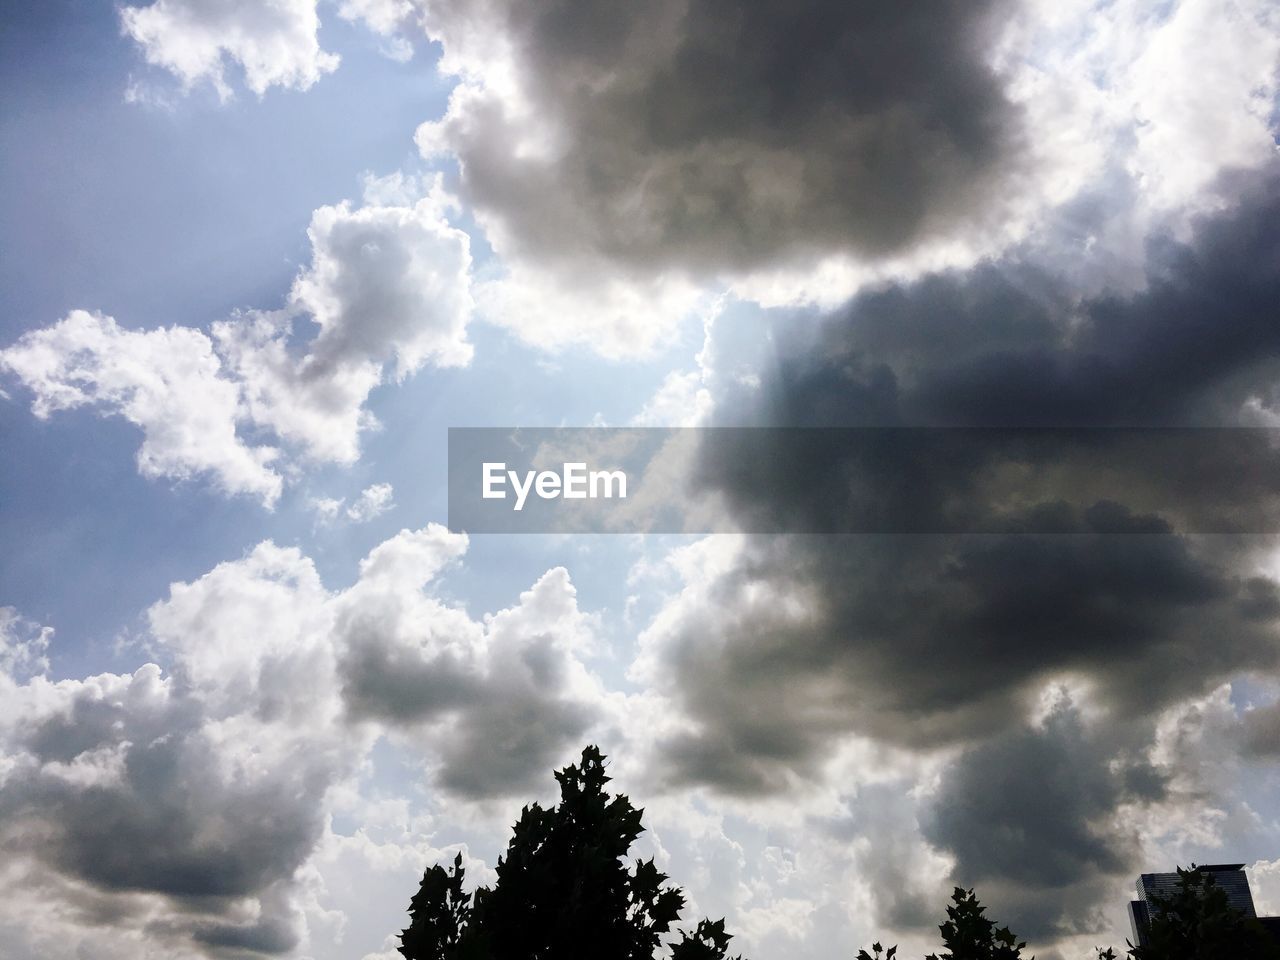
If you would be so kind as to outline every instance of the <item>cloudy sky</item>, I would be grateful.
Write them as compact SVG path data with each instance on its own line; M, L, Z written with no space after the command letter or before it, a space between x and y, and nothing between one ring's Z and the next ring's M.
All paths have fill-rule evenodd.
M644 846L690 895L688 918L722 916L753 960L844 960L875 938L925 950L953 883L970 886L1046 960L1077 958L1128 935L1124 906L1136 873L1192 862L1247 861L1260 907L1280 914L1280 545L1273 445L1248 460L1271 471L1224 470L1215 444L1178 510L1160 510L1151 459L1087 452L1048 429L1032 457L1037 495L1009 499L1010 464L984 450L943 471L893 451L874 464L776 430L751 449L707 444L682 465L714 487L718 529L809 531L671 536L471 535L446 529L446 428L464 426L1069 427L1097 437L1116 427L1280 428L1280 12L1270 0L560 1L532 4L486 0L54 0L6 4L0 40L0 432L0 943L7 958L389 960L422 868L461 849L474 878L491 874L521 804L555 796L549 772L595 741L612 757L616 784L647 809ZM873 535L813 535L871 503L897 520ZM976 535L929 521L997 516Z

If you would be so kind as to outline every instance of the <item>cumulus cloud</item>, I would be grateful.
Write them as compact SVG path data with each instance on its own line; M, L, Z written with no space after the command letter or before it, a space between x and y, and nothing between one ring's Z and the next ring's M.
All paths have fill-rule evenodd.
M1097 672L1130 708L1230 669L1267 661L1275 584L1249 575L1249 543L1176 537L1167 518L1145 517L1122 504L1072 503L1077 492L1068 473L1040 504L1021 504L1030 519L1046 509L1057 518L1056 535L1000 538L754 538L727 564L703 566L647 640L669 646L669 665L694 715L708 724L686 769L755 780L758 764L802 762L825 732L849 723L898 739L934 739L1009 720L1021 684L1050 665ZM1239 423L1245 399L1271 390L1277 345L1270 305L1280 294L1273 181L1264 178L1234 210L1202 224L1195 243L1156 248L1147 291L1134 297L1075 301L1042 269L1006 264L866 294L812 332L793 333L761 386L722 395L716 409L779 427L820 425L1109 426L1119 424ZM989 478L962 458L948 475L888 444L874 452L886 462L840 461L846 451L815 449L804 429L771 431L774 454L708 443L704 471L748 529L760 511L777 520L768 529L841 529L840 517L872 505L907 529L920 517L925 523L956 496L979 507L991 493ZM1159 667L1171 646L1184 647L1200 671ZM1070 457L1048 434L1048 459ZM1198 638L1207 634L1232 638L1207 649Z
M355 523L363 523L374 519L394 509L394 489L390 483L378 483L365 488L353 501L350 505L346 505L345 498L313 497L308 500L308 506L320 523L327 524L342 518Z
M120 12L123 31L140 46L148 62L170 71L188 87L199 81L210 81L224 99L232 93L225 76L228 59L242 68L246 86L261 97L271 85L305 90L339 65L339 56L321 49L318 39L319 20L315 0L289 0L268 4L245 0L157 0L148 6L125 6Z
M1268 309L1280 286L1276 269L1278 173L1274 167L1263 173L1228 177L1219 185L1234 197L1229 208L1193 221L1193 234L1181 242L1167 230L1149 237L1140 290L1091 292L1074 270L1088 262L1087 236L1109 218L1100 204L1080 211L1080 222L1056 225L1049 237L1010 251L1007 257L969 271L947 271L862 294L818 324L777 331L780 344L768 382L759 388L727 390L721 406L735 420L782 426L1096 426L1245 425L1274 404L1277 334ZM1063 249L1077 253L1063 266Z
M462 2L430 8L426 24L446 45L446 66L468 79L443 120L419 134L425 146L452 150L464 160L467 197L494 222L491 233L515 254L543 247L551 259L569 256L566 243L633 261L677 265L749 266L776 256L846 245L873 252L893 249L942 224L978 219L1017 139L1016 116L984 58L1003 5L938 3L915 11L884 4L716 4L645 3L604 15L581 3L537 11ZM491 86L481 58L503 51L515 85L501 71ZM482 24L497 40L476 36Z
M572 5L537 11L459 0L426 8L423 25L444 47L440 70L460 78L445 116L420 127L418 144L426 156L453 155L460 163L460 188L507 271L483 291L486 314L537 344L582 340L613 354L646 348L697 306L696 290L717 282L764 303L816 302L828 307L871 283L974 262L1029 234L1114 173L1130 179L1140 198L1101 242L1132 258L1153 218L1173 210L1203 210L1221 201L1209 188L1223 170L1264 166L1274 154L1272 113L1280 55L1273 8L1262 0L1239 0L1224 13L1209 0L1188 0L1153 12L1147 4L937 3L910 10L890 4L692 4L655 0L603 18Z
M275 312L250 311L213 324L210 333L179 326L149 331L124 330L113 319L75 310L53 327L29 332L0 354L0 370L11 374L33 392L33 412L42 419L57 411L87 406L104 415L121 415L144 431L137 462L144 476L183 479L208 475L225 493L251 495L272 506L282 492L283 474L273 468L281 450L243 439L251 428L268 433L304 460L350 463L358 459L360 434L378 425L365 403L390 366L400 380L425 366L462 366L472 358L465 331L471 312L469 237L444 219L445 200L434 185L413 201L402 197L418 186L401 182L396 189L376 180L369 185L371 202L355 208L345 203L316 210L309 230L313 258L296 279L289 308ZM310 338L295 332L296 320L305 314L316 331Z
M1107 80L1120 94L1112 108L1123 111L1135 134L1134 149L1125 162L1141 181L1146 195L1155 207L1187 205L1196 210L1221 201L1210 188L1223 170L1259 168L1275 158L1273 105L1280 88L1280 18L1273 4L1253 0L1235 0L1225 6L1203 0L1183 0L1157 16L1139 3L1120 4L1111 12L1108 28L1126 36L1131 61L1113 51Z
M1269 845L1268 830L1240 789L1247 776L1240 754L1231 741L1239 722L1229 683L1145 717L1118 724L1085 683L1047 684L1033 716L949 760L920 813L921 833L952 859L950 878L957 884L977 887L997 915L1025 937L1043 943L1055 941L1064 957L1084 953L1114 934L1135 874L1214 859L1236 859L1236 853Z
M412 59L414 48L412 43L402 30L414 19L415 7L411 0L343 0L338 12L341 17L351 21L362 22L370 29L385 39L381 51L391 59L403 62Z
M209 82L223 101L233 96L233 79L228 77L228 67L234 65L245 86L260 97L273 87L305 91L339 67L341 57L320 47L320 10L317 0L287 0L266 4L245 0L156 0L149 4L124 6L120 11L122 32L137 44L148 63L171 72L188 90L198 83ZM343 0L335 12L345 20L361 24L384 39L383 53L395 60L411 59L414 47L403 30L415 20L415 5L408 0ZM132 103L156 96L132 81L126 98Z
M394 34L401 25L414 14L414 5L408 0L343 0L338 12L345 19L363 21L372 29L381 34L386 35Z
M632 421L633 425L651 427L697 427L710 415L712 407L711 394L703 382L702 374L698 371L682 372L674 371L666 376L654 394Z
M956 858L951 875L958 884L979 889L983 897L1020 936L1042 941L1079 933L1101 933L1107 927L1099 912L1138 860L1140 842L1135 830L1119 816L1124 803L1136 798L1131 783L1148 789L1137 799L1158 800L1161 787L1152 770L1138 761L1137 774L1118 755L1114 738L1088 724L1066 694L1039 723L1016 728L964 753L943 775L934 805L924 816L923 835Z
M397 376L402 378L430 361L443 366L465 364L472 356L463 336L471 307L468 289L469 237L444 220L444 197L434 192L411 205L369 204L354 210L347 204L315 210L308 233L313 252L310 267L295 280L292 300L310 315L320 330L311 347L313 363L325 368L353 355L394 362Z
M1280 757L1280 703L1274 703L1253 709L1246 713L1243 719L1244 744L1246 751L1253 755L1268 758Z
M1259 860L1250 867L1251 888L1254 895L1257 912L1264 916L1274 916L1280 913L1280 860Z
M308 507L316 516L319 521L327 523L336 519L344 503L343 499L324 497L311 497L308 501Z
M1157 8L1137 0L1100 4L1087 0L1059 3L1031 0L1012 9L1008 29L996 50L1001 73L1008 77L1010 95L1025 110L1042 174L1054 200L1064 200L1117 163L1140 182L1145 203L1151 208L1212 206L1218 198L1204 191L1223 170L1264 166L1274 154L1269 112L1276 90L1277 45L1275 9L1263 0L1235 0L1225 5L1206 0L1182 0Z
M604 15L582 4L535 10L467 2L429 5L423 17L428 32L445 46L441 69L461 77L445 116L420 128L417 142L428 157L447 152L460 160L462 194L511 272L494 293L493 317L519 331L532 315L535 340L545 331L534 293L558 292L563 338L585 339L588 326L618 341L644 318L627 301L649 298L649 327L692 305L680 289L709 275L738 274L843 252L874 258L900 251L929 236L979 230L999 222L1008 179L1018 171L1022 134L1017 111L987 61L1005 3L936 3L912 12L887 4L689 4L656 0Z
M750 793L786 788L798 777L816 778L833 743L854 732L909 746L934 747L992 734L1025 715L1029 696L1047 677L1063 672L1094 677L1102 697L1120 715L1138 716L1157 705L1198 691L1214 678L1238 670L1274 667L1274 618L1252 616L1249 584L1217 565L1217 558L1172 535L1112 534L1091 531L1064 535L756 537L705 547L683 559L685 586L645 631L636 675L672 694L687 726L666 740L666 760L677 781L712 783L725 791Z
M1273 425L1279 422L1280 192L1273 163L1280 24L1268 0L868 3L774 4L643 0L616 11L574 1L529 7L477 0L345 0L333 10L397 44L416 20L442 47L441 71L459 79L446 111L417 130L421 153L456 168L457 193L497 255L474 286L467 237L449 222L449 201L403 176L368 182L363 203L321 207L310 222L311 255L282 311L240 313L209 330L130 331L80 312L0 353L0 366L33 392L38 416L78 406L128 418L144 432L139 464L150 476L211 477L224 489L274 501L291 458L351 463L373 421L367 400L383 379L467 362L471 307L540 348L582 343L611 358L654 351L690 313L717 314L717 294L828 311L761 320L753 369L715 355L744 311L721 312L693 371L667 376L635 422L803 426L1074 428L1108 440L1073 446L1046 430L1030 456L995 444L948 468L892 446L861 460L784 429L766 453L709 444L672 471L698 477L743 529L830 530L872 507L896 529L989 521L986 535L716 537L670 554L676 584L640 637L630 694L605 694L586 664L599 632L563 567L548 571L509 609L479 619L448 599L439 579L467 545L439 528L403 532L373 550L348 589L328 590L301 552L268 544L173 591L148 617L164 667L56 683L42 675L48 631L0 613L0 822L14 823L0 880L13 894L1 928L40 936L21 911L86 930L110 920L115 954L304 950L322 936L307 870L340 847L323 822L380 735L420 759L439 795L484 801L530 790L566 751L599 732L631 748L618 766L657 800L669 856L707 904L738 917L746 941L791 956L805 943L844 944L853 915L917 934L935 922L944 880L973 885L1019 933L1062 943L1094 935L1136 867L1165 868L1268 830L1242 797L1241 764L1277 754L1275 704L1235 714L1226 680L1276 671L1280 592L1262 538L1195 535L1206 515L1258 530L1277 517L1273 458L1246 473L1221 445L1205 445L1183 513L1158 504L1159 461L1117 457L1117 427ZM315 0L273 5L160 0L122 11L125 30L152 64L228 95L235 63L251 91L308 87L337 63L318 43ZM359 521L391 503L390 485L373 485L354 501L316 500L319 514ZM1013 500L1002 481L1038 471L1038 496ZM1093 496L1102 471L1126 481L1112 502Z
M564 568L552 569L521 597L519 605L476 623L460 611L415 591L428 575L467 542L461 537L444 540L437 530L432 541L405 533L377 548L362 565L362 575L338 615L337 630L343 642L344 697L352 716L392 723L433 744L441 757L440 782L460 794L477 796L529 788L556 756L585 736L598 709L599 688L581 661L592 642L592 622L577 607L576 592Z
M1128 178L1138 199L1096 242L1133 261L1154 218L1221 205L1212 185L1224 170L1262 167L1275 153L1272 130L1280 51L1275 10L1264 0L1186 0L1154 10L1144 3L938 2L907 10L892 4L691 4L678 0L650 0L604 17L579 3L534 10L472 0L427 4L402 0L344 0L337 13L391 39L393 55L405 55L410 25L443 44L440 71L458 81L444 116L423 123L416 138L424 155L458 160L460 192L502 262L478 292L486 316L543 348L582 342L614 357L652 350L718 286L769 304L808 302L830 307L871 283L913 277L946 265L967 266L1036 231L1110 177ZM161 0L123 11L125 27L151 59L189 82L210 77L224 90L223 59L241 61L250 89L308 85L337 62L316 45L316 0L297 0L263 12L253 5Z
M385 513L394 507L393 499L394 493L392 485L388 483L378 483L370 486L363 490L358 498L346 511L347 517L356 522L364 522L375 518Z
M1022 246L978 270L946 272L861 293L847 307L807 323L771 326L772 347L753 382L730 375L713 337L701 355L712 398L710 422L778 426L742 445L705 440L698 472L745 530L832 530L866 514L888 519L887 532L857 536L748 534L708 539L670 555L680 583L644 630L631 676L672 705L650 763L668 784L738 797L801 796L832 780L832 755L859 737L944 764L937 775L918 778L909 800L918 818L917 833L948 859L955 882L977 886L998 916L1027 937L1081 947L1110 927L1125 879L1266 834L1239 795L1240 767L1196 777L1202 753L1175 747L1184 740L1211 743L1203 755L1238 756L1241 732L1230 707L1186 707L1220 699L1220 685L1234 677L1275 674L1280 589L1269 569L1272 536L1196 536L1194 510L1236 507L1274 520L1274 500L1228 474L1189 490L1190 512L1151 512L1146 503L1154 462L1101 456L1093 468L1119 470L1118 499L1097 503L1065 425L1110 451L1123 426L1239 427L1272 406L1280 345L1271 318L1280 291L1275 176L1265 171L1216 183L1231 205L1151 238L1138 289L1081 294L1077 274L1055 270L1050 253L1062 235ZM981 442L946 465L912 456L908 431L879 431L886 442L856 451L825 443L813 426L1021 428L1040 450L1026 459ZM1023 473L1050 467L1037 499L1005 503L1000 468ZM978 517L997 506L1009 523L980 534L943 533L947 516ZM1264 706L1245 719L1245 749L1265 756L1273 711ZM907 930L918 920L908 896L874 906ZM1061 683L1071 692L1045 706L1043 691ZM1230 721L1193 724L1188 716L1223 713ZM1259 478L1275 474L1266 449Z
M16 344L0 352L0 368L20 379L33 393L33 413L43 419L58 411L88 406L104 415L120 415L142 429L144 439L136 457L143 476L183 479L209 475L225 493L257 496L270 506L281 493L282 479L270 466L278 451L268 446L250 446L237 435L237 423L242 418L238 385L222 375L222 365L208 338L200 331L176 326L147 332L122 329L112 318L75 310L54 326L24 334Z
M111 945L173 950L173 955L283 955L308 943L311 860L327 842L329 815L380 735L398 730L424 750L442 788L479 798L520 790L576 745L596 713L597 686L580 662L592 633L564 569L550 570L511 608L480 621L430 595L429 584L466 551L466 538L435 526L398 535L370 552L353 587L327 591L308 557L269 542L189 583L178 583L147 613L151 639L167 668L149 663L132 673L52 681L38 660L50 633L23 622L6 608L3 617L4 674L0 674L0 838L7 855L3 882L17 891L24 883L42 891L45 913L57 906L56 926L75 941L109 917ZM6 914L3 923L23 927L20 914ZM22 936L39 937L38 922Z
M306 935L294 877L325 830L325 794L351 771L360 749L324 690L325 656L285 611L291 589L317 591L314 574L296 554L262 548L238 568L224 567L211 574L220 589L247 588L262 622L195 628L162 605L152 615L155 638L174 655L170 674L149 663L133 673L54 682L42 675L23 683L4 676L3 756L7 772L0 787L4 847L13 869L6 878L15 891L28 884L43 893L29 936L40 937L40 926L81 935L110 917L116 946L137 943L193 956L196 944L237 946L256 955L288 952Z
M400 380L430 363L437 366L466 365L473 353L464 336L471 311L469 237L444 220L444 200L435 190L407 206L375 202L356 208L343 204L315 210L308 233L312 246L312 261L293 284L291 311L284 314L250 314L214 324L212 336L231 373L243 383L246 406L252 419L315 459L351 463L359 456L359 434L377 424L364 406L370 392L382 381L384 367L391 364ZM319 329L300 356L290 337L294 313L304 311Z
M487 320L508 329L529 344L552 352L575 344L586 345L603 356L616 360L651 354L673 334L681 319L712 309L699 285L686 278L667 274L655 277L623 277L610 263L586 255L573 266L560 271L529 265L513 258L504 261L500 278L480 280L476 286L477 309Z
M41 674L48 670L47 652L53 633L52 628L34 623L21 616L14 607L0 607L0 672L11 677L24 677L34 674Z

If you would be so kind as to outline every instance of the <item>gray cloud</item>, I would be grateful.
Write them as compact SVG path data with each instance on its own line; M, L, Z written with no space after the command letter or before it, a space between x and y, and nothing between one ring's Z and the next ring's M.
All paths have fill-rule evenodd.
M299 935L296 921L286 897L277 889L267 889L264 895L264 908L261 915L256 921L241 924L211 923L197 926L193 933L194 941L211 950L216 956L237 958L247 956L288 954L298 945Z
M484 701L489 707L467 713L441 744L442 770L440 784L461 796L475 798L508 795L532 789L565 751L584 741L597 718L597 707L585 701L576 701L560 692L567 686L564 665L558 663L540 684L529 684L527 679L538 674L537 669L526 675L532 658L557 657L547 646L531 649L517 661L502 664L505 677L492 685Z
M1106 929L1097 911L1129 870L1140 849L1135 829L1116 824L1119 805L1134 798L1130 783L1156 785L1156 797L1146 788L1142 799L1159 798L1158 773L1145 765L1119 762L1115 741L1087 730L1075 707L1066 700L1057 703L1042 725L1016 728L964 753L945 773L935 803L922 822L925 838L955 855L954 881L962 886L977 887L1001 921L1009 923L1021 936L1042 941L1059 936Z
M564 567L551 570L521 597L520 604L489 617L483 625L429 597L416 597L405 589L415 582L369 565L365 578L342 602L334 629L343 702L353 720L374 720L428 744L439 762L439 785L470 799L507 795L534 788L547 769L580 742L599 715L596 685L585 672L578 653L591 639L590 624L577 607L576 592ZM413 570L415 535L402 534L377 549L382 561ZM465 543L465 539L436 531L435 537Z
M817 325L779 332L779 354L759 394L745 390L723 406L745 422L795 426L1137 426L1238 424L1241 405L1252 396L1274 401L1275 372L1280 363L1280 330L1272 320L1280 284L1280 172L1273 168L1263 174L1233 178L1235 203L1221 214L1200 218L1188 243L1157 235L1149 241L1146 286L1138 293L1080 296L1074 279L1057 274L1055 260L1099 226L1088 222L967 272L952 271L862 294Z
M944 902L950 891L943 876L920 869L922 841L917 807L908 795L915 781L908 779L900 782L862 785L847 803L847 814L843 817L814 823L815 832L830 838L835 849L854 851L859 875L868 879L867 892L871 899L877 927L898 931L935 932L939 921L939 904Z
M1097 210L1041 242L966 273L948 272L861 295L830 318L775 329L777 348L759 387L730 382L716 405L718 422L783 427L931 427L934 431L872 431L841 447L821 432L781 428L767 436L773 453L762 455L759 437L750 437L750 451L735 449L736 434L707 437L699 477L724 495L743 529L815 531L1158 531L1275 532L1280 516L1274 478L1280 467L1272 434L1230 427L1277 424L1280 339L1272 305L1280 300L1280 182L1274 172L1228 178L1237 202L1225 212L1199 220L1189 243L1156 236L1151 242L1144 290L1080 297L1076 278L1060 276L1048 266L1072 236L1099 230Z
M1280 704L1272 704L1250 711L1245 715L1243 725L1243 739L1245 751L1252 756L1271 759L1280 758Z
M28 857L80 885L82 907L124 925L146 924L178 950L192 938L259 954L286 954L300 942L299 915L290 895L295 871L307 860L326 828L325 793L348 768L349 758L338 741L323 735L309 737L306 750L281 751L266 769L245 769L235 746L224 743L201 698L148 665L131 677L100 677L75 687L61 707L41 717L36 710L17 741L5 750L20 768L0 789L0 818L5 822L4 843L10 854ZM246 925L240 920L242 903L265 895L272 898L260 922ZM169 909L157 915L150 897L161 897ZM257 738L265 731L245 729ZM297 735L276 731L285 740Z
M1280 588L1257 571L1275 537L1188 535L1211 516L1234 516L1243 529L1275 529L1274 451L1265 432L1245 454L1240 431L1211 430L1190 466L1135 448L1116 427L1233 427L1274 418L1280 343L1274 307L1280 300L1280 184L1274 172L1235 181L1236 205L1196 223L1189 240L1149 242L1146 285L1135 293L1079 295L1079 282L1051 268L1057 237L966 273L944 273L862 294L834 315L773 329L776 352L756 383L712 372L719 422L780 427L1012 427L1025 431L1015 444L994 433L939 457L940 446L912 447L907 432L884 431L885 443L836 448L827 432L779 429L740 445L710 436L701 453L700 481L719 492L744 529L834 530L874 514L883 528L924 534L745 536L736 547L707 548L702 562L684 561L685 586L645 635L644 670L674 700L682 725L662 742L661 764L669 782L747 795L782 791L823 775L834 748L852 733L920 752L956 751L919 820L923 839L954 858L953 881L976 888L1000 921L1041 944L1104 930L1121 882L1139 866L1138 823L1125 811L1173 804L1169 778L1186 772L1154 768L1147 760L1160 711L1243 673L1274 673L1280 663ZM1078 683L1102 722L1085 723L1077 706L1061 702L1044 720L1032 720L1047 684ZM906 889L875 904L882 922L909 931L922 922L918 896ZM1244 748L1257 756L1273 755L1272 709L1246 720ZM1001 470L1039 473L1038 497L1010 501ZM1183 498L1177 509L1153 512L1157 492L1177 475ZM1095 498L1104 471L1111 471L1110 500ZM926 533L976 527L993 531L982 535Z
M741 794L775 793L822 774L835 746L853 733L919 751L958 750L921 825L926 839L956 858L955 881L989 892L997 916L1028 937L1053 938L1096 931L1119 878L1133 871L1138 846L1118 811L1165 802L1167 774L1143 762L1159 711L1242 673L1273 673L1280 661L1278 586L1257 571L1274 537L1192 535L1194 512L1151 512L1151 491L1164 480L1158 459L1112 457L1113 427L1236 426L1275 416L1280 337L1274 318L1280 297L1280 190L1274 171L1234 181L1235 205L1196 222L1188 240L1152 239L1143 289L1081 296L1078 278L1061 276L1051 265L1058 237L966 273L944 273L862 294L833 315L774 329L776 352L756 382L715 378L719 422L777 426L1071 427L1103 438L1090 454L1046 429L1029 464L1045 472L1041 497L1003 503L998 470L1016 461L995 443L946 469L900 445L857 459L816 442L822 432L778 430L775 448L706 444L700 474L748 529L821 530L873 503L906 529L945 530L949 510L968 517L1000 507L1009 532L978 535L759 536L682 560L686 585L647 632L641 665L677 706L682 727L665 739L662 762L670 782ZM1228 507L1274 518L1274 461L1262 458L1258 474L1243 476L1229 466L1233 438L1226 430L1187 496L1204 514ZM1042 723L1031 720L1047 684L1076 682L1114 733L1101 735L1063 707ZM1100 469L1113 469L1121 481L1117 497L1101 502L1089 496ZM909 928L916 918L909 901L879 905Z
M667 757L679 782L710 782L734 793L781 789L791 772L813 775L834 737L851 731L918 748L989 736L1021 718L1036 688L1058 674L1085 674L1119 716L1140 716L1180 696L1197 693L1232 671L1275 667L1275 617L1257 618L1252 613L1253 584L1220 565L1218 537L1206 545L1173 535L1122 535L1091 531L1065 535L752 537L729 569L717 573L652 641L659 650L660 674L694 727L669 741Z
M637 269L744 270L844 250L874 256L904 249L923 237L997 220L1020 154L1020 117L988 64L999 24L1011 5L999 0L970 3L936 0L906 5L870 0L848 3L813 0L798 3L656 0L605 7L575 0L534 6L462 1L430 5L427 27L444 41L447 61L464 72L498 53L511 58L520 94L496 84L455 98L444 120L419 134L424 149L453 151L461 162L461 193L486 221L502 254L552 264L586 253ZM479 38L497 36L505 45L484 46Z

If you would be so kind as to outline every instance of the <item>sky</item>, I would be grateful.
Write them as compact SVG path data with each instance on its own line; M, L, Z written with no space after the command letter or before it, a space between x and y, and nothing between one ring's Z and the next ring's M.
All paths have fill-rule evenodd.
M391 960L421 871L461 851L471 878L488 882L522 804L556 798L551 772L597 742L648 826L637 847L687 892L686 922L721 917L753 960L844 959L876 940L928 951L952 886L970 887L1045 960L1082 958L1129 935L1125 907L1137 874L1194 862L1246 862L1260 909L1280 914L1280 576L1274 445L1237 464L1209 445L1178 508L1160 505L1160 464L1102 445L1082 453L1058 428L1280 428L1280 12L1267 0L825 0L511 4L500 0L51 0L4 4L0 72L0 746L0 950L6 958ZM471 534L446 528L449 427L986 427L1045 430L1032 459L1036 496L1012 497L1006 452L983 448L944 470L891 451L874 463L781 428L748 449L705 442L672 471L672 488L712 480L716 535ZM902 528L831 535L872 503ZM931 520L982 517L979 534Z

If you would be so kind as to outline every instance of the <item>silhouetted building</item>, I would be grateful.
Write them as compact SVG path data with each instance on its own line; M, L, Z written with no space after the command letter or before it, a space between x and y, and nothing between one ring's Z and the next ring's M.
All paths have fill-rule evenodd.
M1129 903L1129 915L1132 932L1132 943L1137 946L1148 945L1148 932L1155 898L1171 898L1178 891L1179 875L1174 873L1152 873L1140 875L1136 883L1138 899ZM1224 891L1231 906L1250 918L1258 917L1243 864L1198 865L1195 872L1212 874L1213 883ZM1280 918L1261 918L1262 925L1280 941Z

